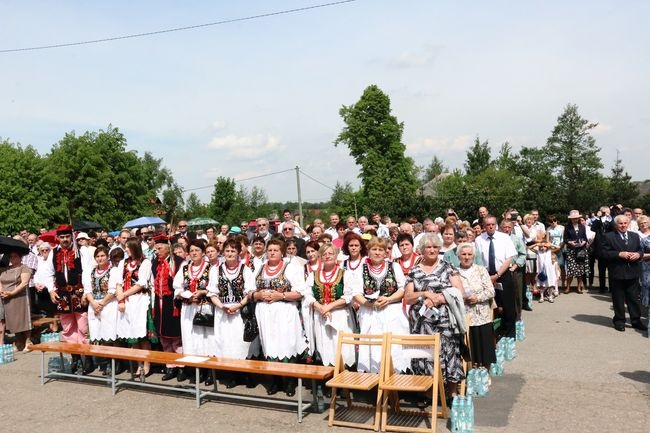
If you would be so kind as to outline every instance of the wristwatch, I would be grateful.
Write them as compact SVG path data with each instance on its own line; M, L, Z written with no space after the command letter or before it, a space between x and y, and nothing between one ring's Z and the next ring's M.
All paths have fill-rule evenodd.
M424 301L424 297L423 296L419 296L418 298L418 302L422 303Z

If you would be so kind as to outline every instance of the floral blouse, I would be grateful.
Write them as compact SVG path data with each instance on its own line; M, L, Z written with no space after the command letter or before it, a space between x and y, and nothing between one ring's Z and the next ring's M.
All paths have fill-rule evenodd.
M495 295L495 290L488 273L485 267L474 265L467 269L459 268L460 276L466 296L475 295L477 299L477 303L473 305L466 305L466 310L471 316L470 326L480 326L492 322L492 300Z

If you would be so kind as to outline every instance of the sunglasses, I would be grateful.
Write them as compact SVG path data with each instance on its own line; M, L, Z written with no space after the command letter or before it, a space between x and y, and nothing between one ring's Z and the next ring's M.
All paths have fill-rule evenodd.
M283 228L283 231L292 231L295 229L293 228Z
M177 227L181 228L185 228L188 226L186 225L180 225Z
M151 237L145 237L144 240L148 242L148 241L152 241L154 239Z

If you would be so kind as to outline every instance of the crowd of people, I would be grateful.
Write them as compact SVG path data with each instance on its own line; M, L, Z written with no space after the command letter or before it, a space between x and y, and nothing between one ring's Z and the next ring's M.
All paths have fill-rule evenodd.
M463 361L487 368L495 361L495 337L512 337L523 310L530 310L528 291L536 294L538 301L552 303L562 293L587 290L611 291L614 329L625 332L626 304L632 328L648 330L640 318L650 299L650 221L641 209L626 209L620 206L603 206L595 215L585 216L573 209L565 216L548 215L548 225L543 224L536 209L522 215L510 208L497 217L481 206L475 218L464 222L451 208L443 218L410 219L397 224L379 214L341 220L338 214L329 214L329 226L317 218L304 229L288 209L276 228L265 217L235 226L208 227L204 231L190 232L186 220L174 226L123 229L115 238L106 232L73 232L71 225L58 225L55 236L29 234L26 229L14 237L29 246L27 254L9 251L0 259L0 342L4 341L5 328L14 333L16 350L31 351L31 319L34 314L60 317L63 341L84 344L114 345L196 355L330 365L336 362L336 342L339 331L369 334L441 334L440 364L447 392L453 396L464 377ZM344 364L359 371L378 372L381 360L379 347L363 347L342 352ZM392 355L395 370L425 375L432 372L433 362L426 359L410 359L396 347ZM162 380L195 381L193 370L169 364L162 371ZM72 364L86 375L98 368L107 375L109 363L75 356ZM282 390L289 396L295 395L296 381L273 379L264 384L269 395ZM218 379L228 386L256 386L255 377L226 373ZM134 373L144 378L157 371L145 362ZM208 386L215 380L208 371L201 371L200 378ZM502 321L496 336L493 325L495 313ZM600 285L593 288L596 262ZM116 375L128 367L118 362Z

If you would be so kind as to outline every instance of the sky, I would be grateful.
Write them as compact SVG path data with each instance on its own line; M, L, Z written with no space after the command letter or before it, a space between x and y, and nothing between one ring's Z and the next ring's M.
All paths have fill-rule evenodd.
M302 201L327 201L336 182L359 185L358 170L346 147L333 144L343 125L338 109L355 103L368 85L377 84L391 99L392 112L404 125L403 143L418 165L427 165L435 155L451 169L462 168L466 152L477 136L490 142L494 155L505 140L515 148L543 145L567 103L577 104L582 117L600 124L592 131L608 174L618 151L625 168L636 181L650 178L647 172L650 132L650 1L490 1L359 0L349 3L305 11L152 36L53 49L0 53L0 138L34 147L44 155L68 132L98 131L112 124L125 134L130 149L160 157L183 188L194 190L203 201L208 201L217 176L243 179L297 167L320 183L301 175ZM0 4L0 50L91 40L227 20L327 3L327 0L229 1L115 1L107 2L3 0ZM240 182L245 188L262 187L271 201L295 201L297 197L294 171Z

